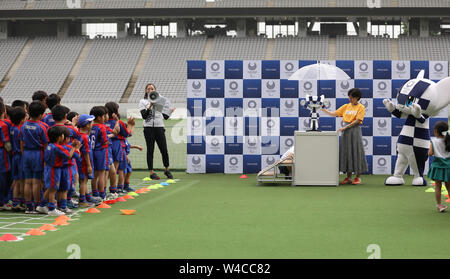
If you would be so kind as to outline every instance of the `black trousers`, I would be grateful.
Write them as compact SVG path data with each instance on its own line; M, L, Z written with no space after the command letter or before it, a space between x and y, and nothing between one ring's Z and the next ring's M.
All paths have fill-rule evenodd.
M164 167L169 167L169 158L166 139L165 134L165 127L144 127L144 136L146 141L147 151L147 160L148 170L153 170L153 159L155 143L156 142L161 153Z

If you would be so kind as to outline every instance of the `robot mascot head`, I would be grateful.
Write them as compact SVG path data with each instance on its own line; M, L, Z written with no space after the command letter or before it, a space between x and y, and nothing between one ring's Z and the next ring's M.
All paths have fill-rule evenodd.
M423 69L414 80L412 79L405 83L401 89L397 97L397 102L396 109L404 113L413 115L418 118L422 115L426 115L430 117L437 115L439 111L450 104L450 77L443 79L437 83L423 77L425 73Z

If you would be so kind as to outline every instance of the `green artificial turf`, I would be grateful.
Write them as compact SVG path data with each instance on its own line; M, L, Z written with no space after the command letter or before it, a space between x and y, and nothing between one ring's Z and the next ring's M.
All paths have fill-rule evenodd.
M425 193L426 187L403 186L389 187L382 185L386 176L362 176L363 185L348 185L336 187L291 187L287 185L276 186L270 185L257 186L255 176L250 174L248 179L240 179L239 175L175 173L178 183L141 195L135 199L115 205L110 209L103 209L100 214L83 213L80 219L67 226L43 236L30 236L19 242L0 242L0 258L67 258L71 253L66 252L70 244L79 245L82 259L95 258L221 258L349 258L366 259L373 253L366 250L371 243L379 246L381 258L449 258L450 254L446 248L446 234L450 228L450 213L437 213L433 193ZM137 214L130 216L121 215L119 209L135 209ZM147 174L135 172L134 177L142 178ZM404 177L407 183L411 182L411 177Z

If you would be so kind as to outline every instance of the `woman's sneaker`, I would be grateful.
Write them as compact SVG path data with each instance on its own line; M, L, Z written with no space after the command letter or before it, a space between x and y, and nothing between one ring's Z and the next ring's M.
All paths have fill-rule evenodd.
M153 180L160 180L160 177L155 173L154 173L150 175L150 178Z
M164 173L168 179L173 179L173 176L170 171L165 171Z
M348 177L344 179L340 184L352 184L351 178L350 180Z
M447 208L447 206L440 204L441 205L437 205L437 210L440 212L444 212Z
M361 184L361 179L358 177L357 177L353 180L352 184L355 185L357 185Z

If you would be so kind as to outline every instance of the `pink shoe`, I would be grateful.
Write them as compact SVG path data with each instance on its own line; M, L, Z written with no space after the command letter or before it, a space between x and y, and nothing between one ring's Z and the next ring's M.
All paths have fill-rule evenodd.
M447 206L440 204L441 205L437 205L437 210L440 212L444 212L447 208Z

